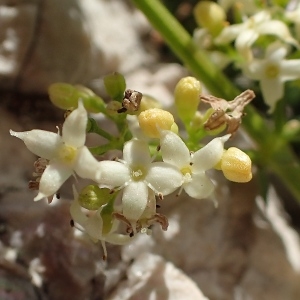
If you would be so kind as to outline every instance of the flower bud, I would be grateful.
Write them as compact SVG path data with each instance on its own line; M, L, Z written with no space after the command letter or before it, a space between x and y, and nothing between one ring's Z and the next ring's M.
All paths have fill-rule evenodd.
M117 72L113 72L115 73L108 75L104 77L103 82L104 80L104 84L107 94L114 100L122 102L124 96L124 92L126 88L126 84L125 79L123 75Z
M115 197L112 193L111 195L111 190L107 188L100 188L96 185L88 185L81 190L78 200L81 206L89 210L96 210L98 209L109 201Z
M70 84L64 83L55 83L50 85L48 89L49 96L52 103L56 106L62 109L66 110L72 108L77 108L79 100L82 100L84 106L87 111L93 113L103 112L105 108L104 100L96 95L95 95L93 91L83 86L77 85L74 86Z
M185 77L180 80L177 84L175 88L174 94L175 98L175 103L179 117L183 120L184 123L189 123L194 116L197 110L198 106L200 102L200 96L202 88L200 82L196 78L192 77Z
M226 152L225 150L221 160L221 166L220 164L221 170L222 170L224 175L228 180L241 183L250 181L252 178L251 164L251 160L249 156L245 153L239 149L234 147L230 147Z
M195 6L194 11L194 17L198 25L199 26L207 29L213 36L217 36L219 34L223 27L226 19L226 15L225 12L221 6L214 2L210 1L201 1Z
M140 114L138 117L139 124L141 128L145 135L152 138L159 138L160 136L160 131L163 130L169 130L174 129L174 118L172 114L167 111L157 108L152 108L154 109L149 109L142 112Z
M161 110L162 106L161 103L159 101L152 97L147 95L143 95L138 112L139 113L148 109L155 108L160 108Z

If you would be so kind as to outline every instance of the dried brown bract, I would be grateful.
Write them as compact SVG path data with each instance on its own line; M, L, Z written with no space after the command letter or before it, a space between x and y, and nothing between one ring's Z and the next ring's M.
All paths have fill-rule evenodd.
M125 111L132 112L132 113L138 111L143 95L143 94L137 91L129 89L128 88L125 92L124 97L122 103L122 108L118 110L118 113L127 112Z
M127 229L126 230L127 232L131 237L134 236L134 233L143 232L147 232L147 231L150 227L156 223L160 223L162 230L166 231L168 228L169 223L167 217L164 215L159 213L155 213L155 214L148 218L144 218L137 221L136 226L136 228L132 228L132 226L129 220L127 220L125 216L121 213L116 212L113 214L115 218L123 222L127 225Z
M213 130L218 128L225 124L227 125L227 133L234 135L241 123L241 118L243 117L244 113L243 113L245 106L249 103L255 98L255 93L251 90L246 90L235 98L234 100L230 101L226 101L225 99L219 98L209 95L201 96L200 99L204 102L210 104L214 111L207 121L204 124L204 128L208 130Z

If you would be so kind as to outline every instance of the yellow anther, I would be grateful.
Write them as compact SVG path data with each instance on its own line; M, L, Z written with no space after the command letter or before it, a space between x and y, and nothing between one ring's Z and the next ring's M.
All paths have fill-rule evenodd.
M131 177L134 181L138 181L143 180L146 175L146 171L144 167L142 166L136 166L132 168L131 169Z

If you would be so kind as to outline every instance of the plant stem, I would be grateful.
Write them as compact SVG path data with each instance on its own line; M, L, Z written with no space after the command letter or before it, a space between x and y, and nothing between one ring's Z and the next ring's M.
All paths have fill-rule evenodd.
M151 23L159 32L170 47L181 60L210 91L214 96L224 98L228 100L234 99L240 92L221 72L210 60L203 50L197 48L194 44L192 38L189 34L159 0L132 0L136 7L142 11ZM271 156L266 158L263 162L269 170L277 174L299 202L300 204L300 166L299 162L289 146L290 145L284 144L275 151ZM272 139L279 139L279 143L284 139L279 135L275 135L264 120L252 106L248 105L246 109L247 116L243 119L243 125L249 134L257 144L257 152L270 152L270 146L272 149Z

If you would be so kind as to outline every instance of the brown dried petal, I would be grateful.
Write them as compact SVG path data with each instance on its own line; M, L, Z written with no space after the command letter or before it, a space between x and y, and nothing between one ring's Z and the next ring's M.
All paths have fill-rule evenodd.
M241 119L244 114L243 111L246 105L254 99L255 95L252 90L246 90L246 91L237 96L234 100L230 101L226 101L225 99L219 98L209 95L202 96L200 97L203 102L210 104L215 111L214 112L205 123L204 126L206 129L211 130L216 129L221 126L225 123L227 124L227 133L235 134L241 123Z
M125 94L122 103L122 108L118 110L119 113L127 111L131 112L135 112L138 111L143 96L142 93L139 92L134 90L128 89L125 92Z

